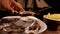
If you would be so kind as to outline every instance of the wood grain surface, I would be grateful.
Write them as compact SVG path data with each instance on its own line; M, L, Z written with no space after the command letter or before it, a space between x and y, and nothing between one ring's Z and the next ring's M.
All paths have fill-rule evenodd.
M40 34L60 34L60 31L53 31L47 30L42 33Z

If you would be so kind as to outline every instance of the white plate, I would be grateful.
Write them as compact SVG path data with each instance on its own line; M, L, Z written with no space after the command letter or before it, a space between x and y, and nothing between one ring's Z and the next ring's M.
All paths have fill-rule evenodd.
M27 17L33 19L37 20L40 25L41 29L39 30L38 34L44 32L47 28L47 26L44 22L37 18L32 16L29 16ZM21 16L8 16L6 17L2 17L5 18L21 18Z
M29 18L37 20L40 25L41 28L37 34L44 32L47 28L47 26L44 22L37 18L32 16L28 16Z

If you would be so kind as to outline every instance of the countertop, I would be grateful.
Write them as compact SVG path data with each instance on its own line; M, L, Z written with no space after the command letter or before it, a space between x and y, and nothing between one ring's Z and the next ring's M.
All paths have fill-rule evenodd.
M60 31L53 31L47 30L42 33L40 34L60 34Z

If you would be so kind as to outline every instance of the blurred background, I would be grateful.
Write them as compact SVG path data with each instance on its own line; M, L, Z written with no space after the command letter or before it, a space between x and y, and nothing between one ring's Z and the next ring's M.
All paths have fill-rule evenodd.
M42 20L43 19L43 15L50 13L60 13L60 1L58 0L16 0L16 2L18 2L22 4L23 8L27 11L32 11L36 13L36 15L35 16ZM1 13L1 12L0 11L0 13Z
M60 4L59 0L15 0L20 3L21 3L23 7L27 9L27 8L30 9L36 9L37 11L37 8L41 8L39 9L44 8L48 7L53 8L53 10L58 12L59 10L60 12L59 8L60 10L60 6L59 2Z
M60 1L58 0L17 0L17 2L20 2L23 6L26 11L32 11L36 13L36 15L34 15L42 20L43 16L44 15L48 13L60 13L60 3L59 5Z
M17 0L17 2L21 3L25 10L28 11L32 11L36 13L36 15L35 16L41 19L45 13L47 14L49 10L50 13L51 7L51 6L47 4L45 0Z

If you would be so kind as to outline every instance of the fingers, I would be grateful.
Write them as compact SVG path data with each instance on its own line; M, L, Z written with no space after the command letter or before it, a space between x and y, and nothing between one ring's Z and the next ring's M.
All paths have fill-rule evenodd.
M18 4L17 2L17 9L18 7L21 11L25 12L25 11L19 2Z
M21 5L20 3L14 2L14 4L16 7L17 8L20 10L25 11Z
M9 6L7 9L8 9L11 14L14 14L14 9L13 8Z
M14 11L13 6L12 8L10 4L8 4L4 7L8 10L10 10L8 11L12 14L14 14Z
M2 0L1 2L5 9L8 9L11 14L14 14L14 9L15 11L14 7L15 8L18 10L20 10L24 12L25 11L21 5L21 4L16 2L13 0L9 0L5 1L7 0Z
M7 8L12 15L14 12L14 10L11 6L11 4L13 3L8 0L1 0L1 3L6 10Z
M14 14L14 10L11 6L10 4L6 4L6 6L4 5L5 8L12 14Z

